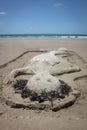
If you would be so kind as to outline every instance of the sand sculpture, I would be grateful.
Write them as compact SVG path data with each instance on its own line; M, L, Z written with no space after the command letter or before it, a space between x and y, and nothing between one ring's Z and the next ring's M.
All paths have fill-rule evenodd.
M13 88L12 87L11 90L12 94L13 92L14 94L13 89L14 88L16 95L17 93L18 99L23 103L17 103L17 101L15 98L15 106L9 99L7 103L7 104L11 104L11 106L26 107L33 109L44 109L48 108L54 111L56 111L60 109L68 106L73 104L76 100L80 92L67 84L64 82L58 79L58 75L66 74L67 73L76 72L80 71L80 68L77 66L72 64L63 58L65 56L69 55L70 53L70 51L68 49L64 48L60 48L56 51L53 51L38 55L32 58L29 63L27 67L16 69L11 72L6 80L6 83L12 83L12 84ZM16 77L22 74L28 74L33 76L27 81L16 81ZM14 100L14 96L13 97L11 93L12 100ZM25 101L25 97L27 101L27 97L29 102ZM18 93L22 94L19 97ZM50 100L50 104L49 102Z
M14 80L17 75L24 74L29 74L33 75L36 74L40 72L45 72L45 71L52 75L59 75L61 74L73 72L80 71L80 68L78 66L70 64L69 62L63 59L61 55L66 54L70 53L69 52L69 50L65 48L61 48L56 51L52 51L44 54L38 55L31 59L29 63L26 67L16 69L11 72L8 77L7 82L14 81Z

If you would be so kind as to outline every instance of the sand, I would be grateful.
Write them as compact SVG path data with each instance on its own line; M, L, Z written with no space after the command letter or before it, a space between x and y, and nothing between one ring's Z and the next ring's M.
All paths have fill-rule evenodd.
M87 58L87 41L85 38L84 40L78 39L74 40L76 39L62 39L64 40L60 39L61 40L53 39L46 39L48 40L44 39L45 40L39 39L31 39L33 40L27 39L0 39L0 65L9 61L10 60L11 60L19 55L24 51L30 49L34 49L39 48L43 49L52 50L56 49L60 47L64 47L75 51L82 56L82 57Z
M3 130L21 130L25 129L26 130L64 130L62 129L69 130L86 130L87 122L87 75L85 74L87 71L87 40L75 39L59 39L61 40L53 39L31 39L33 40L27 39L0 39L0 129ZM76 80L75 82L81 92L81 95L73 106L69 107L70 108L63 109L57 112L47 111L40 111L21 109L17 109L11 108L4 103L4 99L2 97L2 90L3 88L1 87L4 79L6 75L8 75L12 69L20 67L23 67L27 62L30 59L34 56L38 54L41 54L41 52L35 52L34 51L39 49L50 50L54 50L59 48L60 47L64 47L72 50L81 56L76 57L72 57L72 59L68 59L72 62L73 60L73 64L76 64L84 70L84 76L81 77L77 79ZM24 52L29 50L34 52L27 53L26 54L21 56L20 58L16 59L15 58L19 56ZM68 74L66 74L64 78L68 80ZM8 63L6 67L1 65ZM11 59L15 59L13 62L9 63L8 62L13 60ZM70 76L74 75L71 72ZM61 78L64 76L60 76Z

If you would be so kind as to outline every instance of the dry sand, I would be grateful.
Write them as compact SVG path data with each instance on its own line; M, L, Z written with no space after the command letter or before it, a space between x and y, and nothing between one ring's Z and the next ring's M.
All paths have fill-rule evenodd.
M26 130L73 130L86 130L87 128L87 75L86 75L83 77L76 80L76 84L80 90L81 91L81 95L78 99L76 103L72 106L68 108L60 110L61 111L56 112L48 111L49 112L43 111L38 111L22 109L17 109L11 108L4 104L4 100L2 97L2 90L1 85L2 87L2 82L5 77L12 69L24 66L28 60L32 58L35 55L40 53L38 52L33 52L29 53L22 56L13 62L10 63L6 66L2 66L4 67L0 68L0 130ZM56 49L60 47L65 47L70 49L74 51L80 55L81 56L80 59L75 59L74 63L78 64L81 69L84 69L86 73L87 71L87 40L83 40L79 39L76 40L72 39L73 40L67 39L67 40L47 39L41 40L43 39L32 39L34 40L26 39L0 39L0 65L2 65L14 59L27 50L35 50L39 48L42 49L48 50L52 50ZM68 76L68 73L67 75L64 76Z
M85 40L77 39L78 40L71 39L73 40L67 39L62 39L64 40L60 39L61 40L53 39L46 39L48 40L44 39L45 40L39 39L31 39L33 40L27 39L0 39L0 65L7 62L15 57L16 57L24 51L30 49L34 49L38 48L50 50L50 49L52 50L56 49L60 47L63 47L68 48L75 51L82 56L82 57L87 58L87 42L86 38Z

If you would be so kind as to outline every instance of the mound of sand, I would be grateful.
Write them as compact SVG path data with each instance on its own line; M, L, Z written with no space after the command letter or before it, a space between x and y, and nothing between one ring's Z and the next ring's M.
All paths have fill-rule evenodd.
M34 92L40 93L45 90L47 92L53 91L57 91L60 86L61 83L59 82L61 81L57 80L59 79L53 76L47 72L41 72L39 73L38 73L30 78L27 84L27 87L31 90L36 91Z

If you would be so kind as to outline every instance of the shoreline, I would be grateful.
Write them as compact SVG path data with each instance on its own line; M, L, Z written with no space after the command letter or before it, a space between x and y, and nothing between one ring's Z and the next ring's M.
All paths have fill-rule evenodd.
M12 37L7 37L5 38L0 38L0 40L23 40L21 39L28 40L87 40L87 36L86 38L72 38L74 37L70 38L72 37L68 38L69 37L64 38L60 37L62 38L52 37L36 37L38 38L34 37L21 37L15 38L17 37L10 38Z
M0 38L11 38L15 39L13 38L20 39L20 38L23 39L87 39L87 34L51 34L53 33L48 34L44 33L46 34L41 33L43 34L0 34Z

